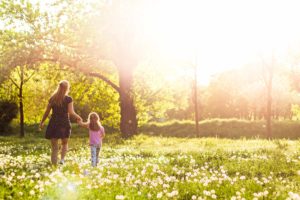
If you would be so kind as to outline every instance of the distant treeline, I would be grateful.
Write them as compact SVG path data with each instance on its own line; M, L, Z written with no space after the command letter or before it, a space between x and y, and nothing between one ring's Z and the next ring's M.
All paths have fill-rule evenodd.
M161 123L150 123L139 128L139 132L150 135L172 136L175 137L215 137L238 138L244 137L249 138L253 138L257 137L261 138L265 138L266 130L265 121L253 121L233 119L213 119L209 120L204 120L199 123L199 132L197 136L194 123L193 121L173 121ZM272 138L283 138L296 139L300 138L300 121L274 121L272 124Z

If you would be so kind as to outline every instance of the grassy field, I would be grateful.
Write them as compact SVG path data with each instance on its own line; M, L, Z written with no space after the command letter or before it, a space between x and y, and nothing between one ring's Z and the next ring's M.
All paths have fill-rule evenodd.
M90 167L90 155L87 137L73 136L70 141L70 147L65 164L54 167L49 164L50 145L48 140L31 135L23 139L14 136L0 137L0 199L81 199L227 199L231 200L238 199L300 199L300 140L227 139L209 138L177 138L153 137L142 135L137 136L130 140L124 141L120 139L115 135L108 135L104 142L99 166L95 168Z

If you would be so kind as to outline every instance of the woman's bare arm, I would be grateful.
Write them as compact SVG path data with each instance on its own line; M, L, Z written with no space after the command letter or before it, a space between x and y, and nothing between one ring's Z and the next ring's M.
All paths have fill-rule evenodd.
M70 102L68 105L68 113L74 117L75 117L77 122L81 120L82 122L82 118L76 113L75 113L73 105L73 102Z
M39 127L41 130L43 128L44 124L45 121L49 114L51 110L51 107L50 102L47 106L41 121Z

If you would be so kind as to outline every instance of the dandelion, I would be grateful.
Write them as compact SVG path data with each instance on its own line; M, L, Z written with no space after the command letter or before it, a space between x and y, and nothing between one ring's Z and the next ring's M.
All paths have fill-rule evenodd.
M157 197L158 199L162 197L163 193L161 192L160 191L157 195Z
M146 171L144 168L141 172L142 175L145 175Z
M291 192L287 193L289 194L289 198L293 200L300 200L300 195L296 193Z
M39 178L40 176L39 172L38 174L37 172L35 175L35 178Z
M89 183L86 187L87 189L91 189L92 187Z
M117 200L121 200L125 199L125 196L121 195L116 195L115 199Z
M193 195L192 198L192 200L196 200L197 199L196 195Z
M35 194L34 190L32 190L28 193L33 196L34 194L35 196Z

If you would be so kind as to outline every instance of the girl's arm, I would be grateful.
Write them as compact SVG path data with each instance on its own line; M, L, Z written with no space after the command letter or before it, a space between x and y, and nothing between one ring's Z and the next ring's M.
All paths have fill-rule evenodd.
M70 102L68 105L68 113L73 116L75 117L77 122L81 120L82 122L82 118L76 113L75 112L73 106L73 102Z
M104 127L101 127L102 131L101 129L102 135L101 133L101 138L104 138L105 136L105 131Z
M46 110L45 111L42 119L39 125L39 129L42 129L44 126L44 122L48 116L50 112L51 108L51 104L49 103L47 106Z
M80 126L88 129L89 127L88 123L85 123L81 120L83 119L81 119L77 121L78 125Z

